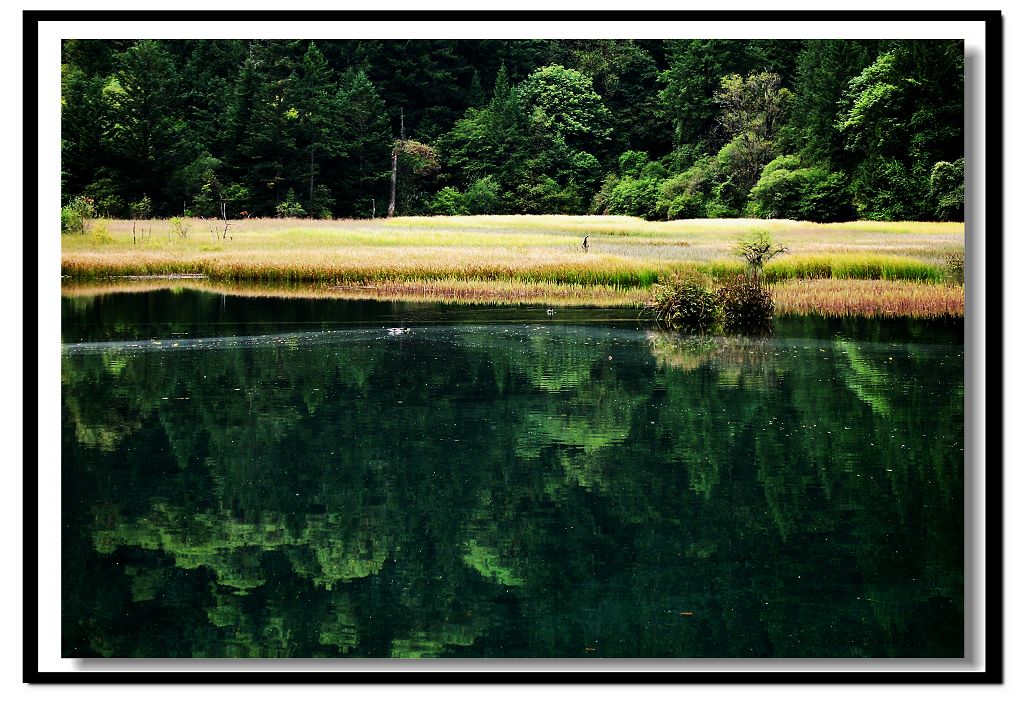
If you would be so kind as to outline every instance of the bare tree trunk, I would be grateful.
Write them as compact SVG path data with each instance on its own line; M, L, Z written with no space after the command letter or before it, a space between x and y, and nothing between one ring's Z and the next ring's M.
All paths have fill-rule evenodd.
M387 213L387 217L390 218L394 216L396 197L397 164L398 158L398 148L397 144L392 153L392 163L390 189L390 199Z
M394 216L396 197L397 167L399 150L404 147L405 136L404 119L404 108L400 108L400 142L393 147L392 158L391 183L390 186L390 198L387 217L390 218Z
M312 201L313 196L314 180L314 148L311 144L310 151L310 171L309 194L310 208Z

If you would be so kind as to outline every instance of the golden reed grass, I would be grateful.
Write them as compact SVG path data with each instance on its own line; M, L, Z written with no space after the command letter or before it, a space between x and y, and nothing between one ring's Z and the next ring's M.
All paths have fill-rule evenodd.
M639 306L648 295L644 289L679 272L693 269L718 278L741 270L733 251L736 240L756 229L766 230L790 251L770 263L765 274L777 283L777 310L860 311L864 314L937 315L963 309L962 290L940 286L949 254L964 251L963 223L842 223L825 225L790 221L730 220L646 221L625 217L550 216L399 217L391 220L329 221L282 219L232 221L228 239L216 239L208 225L194 219L189 237L176 237L169 221L148 221L134 230L152 232L144 240L134 237L131 221L105 221L103 238L62 235L61 273L71 281L101 280L116 277L195 275L221 287L233 284L313 285L315 291L332 290L332 295L410 300L451 300L479 302L569 302L580 305ZM583 236L589 237L589 252L580 247Z
M62 287L62 296L89 297L128 292L187 289L247 297L270 296L309 299L368 299L386 301L424 302L502 305L546 305L641 308L651 296L648 289L471 280L391 281L373 285L336 286L323 284L259 284L200 280L182 280L174 281L152 279L91 282L66 282ZM816 314L829 316L904 317L928 318L949 316L962 317L964 313L963 287L910 282L841 280L786 281L773 287L777 314Z

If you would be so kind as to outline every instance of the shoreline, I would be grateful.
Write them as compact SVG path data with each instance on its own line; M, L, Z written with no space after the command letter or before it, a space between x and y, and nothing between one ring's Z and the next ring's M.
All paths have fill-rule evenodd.
M85 280L62 279L61 296L77 298L167 290L191 289L220 295L306 299L336 299L464 305L556 305L564 307L618 308L639 310L649 298L650 290L646 288L621 288L517 282L443 280L418 282L394 281L372 285L289 284L262 284L254 282L222 282L207 278L172 276L143 276ZM815 279L795 280L774 285L776 315L818 315L826 317L866 317L921 319L964 318L963 287L900 281Z

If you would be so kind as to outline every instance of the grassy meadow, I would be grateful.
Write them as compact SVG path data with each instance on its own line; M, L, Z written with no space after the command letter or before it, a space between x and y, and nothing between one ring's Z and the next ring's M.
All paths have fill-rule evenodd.
M213 225L198 219L184 219L185 233L171 221L94 221L86 234L63 234L61 270L67 292L72 294L146 285L168 286L168 282L140 281L140 277L197 277L173 285L318 296L639 307L647 300L649 287L680 272L697 271L719 278L743 268L733 249L738 240L762 229L789 251L768 263L764 273L774 285L778 312L815 312L830 315L942 316L963 314L963 286L947 283L947 259L964 251L963 223L893 223L871 222L819 224L781 220L689 220L656 223L621 216L466 216L324 221L292 219L232 220L225 239L214 234ZM581 249L583 238L588 237L589 251Z

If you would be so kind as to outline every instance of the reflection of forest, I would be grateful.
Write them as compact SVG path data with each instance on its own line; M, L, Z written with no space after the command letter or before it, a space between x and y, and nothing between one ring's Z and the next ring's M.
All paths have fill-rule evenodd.
M960 656L962 652L962 348L788 340L689 339L651 332L646 338L605 328L489 328L421 330L399 339L382 336L218 349L66 351L63 358L64 655L69 656L631 656Z

